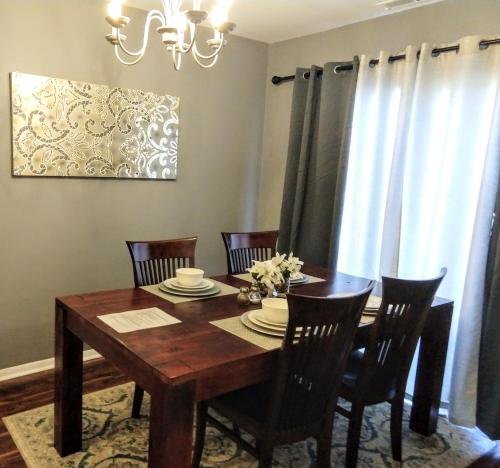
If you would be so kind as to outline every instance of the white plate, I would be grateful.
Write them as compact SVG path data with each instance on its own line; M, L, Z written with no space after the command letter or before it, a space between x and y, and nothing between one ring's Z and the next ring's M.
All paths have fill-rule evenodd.
M158 285L160 290L168 294L190 297L203 297L214 296L220 292L220 288L214 285L214 287L207 290L199 291L185 291L177 290L167 286L163 282Z
M290 281L290 285L296 285L305 283L309 281L309 279L306 275L302 274L301 277L300 277L296 279L291 279Z
M243 314L240 318L242 322L246 327L258 332L264 334L271 336L279 337L283 338L286 333L286 329L282 331L273 330L260 325L258 325L251 321L248 316L251 311L250 311ZM295 338L299 338L301 333L299 328L296 333Z
M255 324L248 318L249 312L245 312L240 318L243 324L244 325L251 330L259 332L259 333L271 336L284 338L283 337L285 336L285 331L281 332L268 329Z
M171 288L181 291L202 291L207 290L215 286L213 282L207 279L203 279L201 284L197 286L191 287L193 286L187 286L183 285L179 282L177 278L170 278L163 282L165 286Z
M257 319L265 324L276 327L285 328L286 330L287 324L288 323L280 323L267 319L264 313L263 309L257 309L252 311L250 311L256 313L251 315L255 316L256 314L257 315Z
M252 323L256 325L270 330L284 333L286 330L286 325L273 324L273 322L269 322L262 317L262 310L253 310L248 312L248 318Z

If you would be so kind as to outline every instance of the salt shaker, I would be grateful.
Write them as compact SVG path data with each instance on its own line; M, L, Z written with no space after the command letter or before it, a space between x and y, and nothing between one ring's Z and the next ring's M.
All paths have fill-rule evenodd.
M248 287L240 287L240 291L237 297L237 301L240 306L245 306L249 304L250 304L249 290Z
M258 285L255 284L251 286L249 295L249 299L252 304L258 304L260 303L262 298L261 297L260 289Z

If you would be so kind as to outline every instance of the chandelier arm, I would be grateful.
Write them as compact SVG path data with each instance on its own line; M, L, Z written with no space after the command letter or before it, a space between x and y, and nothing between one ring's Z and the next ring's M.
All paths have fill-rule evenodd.
M201 63L203 62L199 60L197 56L193 54L193 57L197 64L201 67L207 69L213 67L216 63L218 59L219 55L217 55L211 60L213 61L207 64Z
M217 49L211 54L207 55L205 55L199 52L196 44L193 44L192 52L194 57L196 57L203 60L209 60L214 58L218 56L224 46L224 34L221 34L221 42Z
M191 25L190 23L190 34L191 40L188 46L189 47L184 48L181 46L179 46L179 50L184 54L189 53L192 49L195 44L197 37L198 30L197 25Z
M119 51L119 46L117 45L114 46L115 54L116 58L120 61L119 62L125 65L134 65L138 63L144 56L146 54L144 54L129 62L128 62L120 56Z
M133 57L143 56L145 52L148 42L149 36L149 32L152 21L156 19L160 22L162 26L165 24L165 18L163 14L158 10L151 10L148 14L145 23L143 40L143 44L141 48L137 52L133 52L127 49L122 40L118 29L117 36L118 44L121 50L126 54Z

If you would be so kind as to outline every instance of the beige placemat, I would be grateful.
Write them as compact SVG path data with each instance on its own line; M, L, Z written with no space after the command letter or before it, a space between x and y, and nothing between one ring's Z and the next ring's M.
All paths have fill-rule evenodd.
M321 278L320 278L309 275L304 276L308 277L308 281L304 283L297 284L297 286L301 285L305 285L314 283L323 282L326 280ZM239 279L252 283L253 279L250 273L244 273L242 274L233 275L233 276ZM292 283L291 287L295 286Z
M170 294L164 292L159 289L158 285L144 286L140 288L170 302L175 304L193 301L206 299L214 297L219 297L238 293L240 291L238 289L218 281L210 279L214 284L220 288L220 293L214 296L202 297L190 297L178 296Z
M240 316L210 322L211 324L228 332L238 337L264 349L269 350L280 348L282 343L282 339L264 335L249 329L250 328L245 327L241 321Z

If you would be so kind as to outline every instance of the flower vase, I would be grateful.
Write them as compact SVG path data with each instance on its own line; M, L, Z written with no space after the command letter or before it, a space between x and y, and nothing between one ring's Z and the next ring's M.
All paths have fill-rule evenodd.
M276 285L275 286L274 291L275 289L275 296L285 298L286 296L290 291L290 277L286 278L284 282Z
M260 294L262 298L269 297L267 296L271 297L273 296L269 296L269 292L267 287L263 282L259 281L254 278L253 283L255 285L259 288Z

